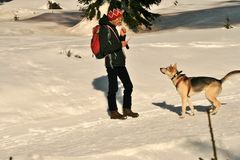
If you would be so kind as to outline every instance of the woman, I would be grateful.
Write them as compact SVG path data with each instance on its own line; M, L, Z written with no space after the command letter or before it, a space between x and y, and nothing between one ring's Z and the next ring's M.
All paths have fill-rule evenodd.
M126 34L126 29L122 27L120 34L119 36L116 26L121 26L122 24L123 15L122 11L118 8L113 8L108 11L107 15L103 15L103 17L99 20L99 24L102 26L99 32L101 52L105 54L105 64L108 76L109 85L108 92L108 106L109 114L111 119L125 119L129 116L135 118L140 114L132 112L131 108L132 106L132 99L131 95L133 86L128 73L125 63L126 58L122 48L127 46L127 41L125 40ZM123 114L119 114L116 102L116 94L118 89L118 85L117 76L123 84L124 88L123 103Z

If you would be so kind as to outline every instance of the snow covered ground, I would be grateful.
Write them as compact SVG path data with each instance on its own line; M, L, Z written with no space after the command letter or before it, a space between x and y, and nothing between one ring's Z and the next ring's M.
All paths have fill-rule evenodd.
M103 60L97 60L91 56L91 52L89 47L91 28L89 24L89 29L76 27L81 16L75 0L63 1L56 1L63 5L64 10L58 11L51 11L44 9L45 0L39 0L30 3L26 0L15 0L0 5L0 160L8 160L11 155L14 160L154 160L196 160L200 157L210 160L213 156L207 117L205 110L210 105L202 93L192 97L196 112L195 117L188 116L184 119L178 119L181 103L175 88L169 79L160 73L159 68L176 62L179 69L189 76L212 76L220 79L229 72L240 68L240 1L208 0L197 1L187 0L180 0L176 7L173 0L164 0L160 6L152 7L154 11L162 14L161 20L156 21L154 27L155 32L128 34L130 50L125 50L127 55L127 66L134 86L133 99L133 110L140 113L140 117L136 119L129 118L124 121L108 119L106 95L107 89L107 78ZM222 103L222 107L217 115L212 116L212 120L219 160L240 160L240 128L239 124L240 116L240 75L236 75L224 83L222 94L218 97ZM121 110L122 98L122 88L120 84L118 96L118 105ZM227 17L229 17L232 29L223 28ZM13 18L16 12L20 18L16 23ZM66 56L69 50L73 53L70 57ZM83 58L75 58L76 55Z

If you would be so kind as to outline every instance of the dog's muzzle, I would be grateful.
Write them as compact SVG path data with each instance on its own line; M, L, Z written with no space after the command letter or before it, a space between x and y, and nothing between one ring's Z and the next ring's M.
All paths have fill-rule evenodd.
M160 68L160 71L164 74L166 73L164 72L163 71L164 68Z

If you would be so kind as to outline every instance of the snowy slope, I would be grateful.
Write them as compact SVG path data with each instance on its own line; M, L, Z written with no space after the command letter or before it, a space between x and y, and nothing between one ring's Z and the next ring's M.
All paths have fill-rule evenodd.
M239 1L232 1L214 0L210 2L206 0L201 1L181 0L178 6L171 5L175 1L163 1L162 6L154 7L153 10L162 14L162 20L155 23L157 32L153 32L128 35L130 50L125 50L127 55L127 66L134 86L133 99L133 110L139 112L140 117L136 119L129 118L125 121L113 120L108 118L106 97L107 89L107 80L104 62L93 58L89 47L90 36L86 36L91 30L90 24L86 24L82 30L71 23L76 22L75 15L71 14L71 18L64 18L64 12L72 13L77 11L72 6L61 11L53 11L57 15L52 15L53 22L45 19L49 18L48 10L39 9L46 1L39 1L31 4L23 0L15 0L0 6L0 125L0 160L8 160L11 155L14 160L141 160L157 160L193 160L201 157L207 160L213 157L206 111L209 104L202 93L192 98L197 113L194 117L188 116L184 119L178 119L181 103L176 90L169 79L160 73L159 68L176 62L179 69L189 76L212 76L220 79L229 72L236 69L240 69L239 61L240 57L239 16ZM236 75L224 83L222 94L218 97L222 103L222 107L217 115L212 117L218 156L222 160L239 160L240 133L239 120L240 86L239 88L240 75ZM14 23L9 15L12 10L9 8L22 8L18 10L27 18ZM229 17L234 28L228 30L223 27L225 20L225 15L218 14L224 12L223 8L227 9ZM118 95L118 104L120 112L122 101L122 86L120 85ZM65 54L69 50L73 54L69 57ZM75 1L69 1L68 6L74 5ZM78 54L83 58L74 58ZM32 15L33 11L39 14Z

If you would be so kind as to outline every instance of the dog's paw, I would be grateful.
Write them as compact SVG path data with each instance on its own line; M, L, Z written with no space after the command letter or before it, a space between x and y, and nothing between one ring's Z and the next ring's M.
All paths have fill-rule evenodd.
M217 113L219 108L212 106L212 107L208 109L208 112L212 115L218 114Z
M215 109L214 110L213 109L211 113L210 111L211 115L216 115L218 111L219 110Z
M185 117L185 115L180 115L179 117L180 119L184 119Z
M214 108L210 108L209 107L208 112L212 114L214 112Z
M190 113L190 116L195 116L195 113Z
M187 115L192 116L196 115L195 114L195 112L189 112L191 111L187 112Z
M191 116L195 116L195 112L189 111L188 110L187 115Z
M214 106L212 106L208 108L209 113L213 113L216 109L216 107Z

